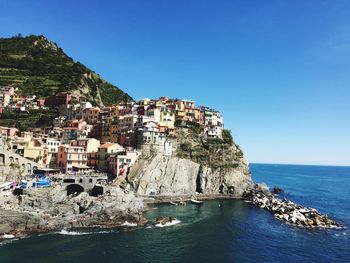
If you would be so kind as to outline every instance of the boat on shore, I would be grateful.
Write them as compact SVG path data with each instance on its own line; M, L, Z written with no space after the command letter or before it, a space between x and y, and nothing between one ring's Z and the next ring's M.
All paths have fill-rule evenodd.
M195 204L202 204L205 202L201 201L194 199L190 199L191 202Z

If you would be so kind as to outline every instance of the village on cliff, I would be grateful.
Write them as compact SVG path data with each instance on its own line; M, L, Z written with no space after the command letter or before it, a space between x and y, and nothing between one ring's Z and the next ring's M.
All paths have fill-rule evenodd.
M38 99L35 95L29 96L17 95L15 87L9 86L0 88L0 115L9 110L20 113L33 109L42 109L53 108L58 109L59 116L54 119L51 127L37 128L30 128L21 131L13 127L0 127L0 173L12 175L6 179L17 180L26 175L32 175L34 170L47 175L54 173L73 175L84 175L96 173L104 173L116 177L127 174L129 169L137 160L145 146L151 146L168 156L172 156L174 148L168 138L176 138L176 128L188 125L200 125L203 138L221 139L223 130L223 117L219 111L206 107L195 107L195 101L161 97L157 99L142 99L137 102L124 102L106 107L97 107L77 94L64 92L53 95L44 99ZM12 172L17 169L16 173Z

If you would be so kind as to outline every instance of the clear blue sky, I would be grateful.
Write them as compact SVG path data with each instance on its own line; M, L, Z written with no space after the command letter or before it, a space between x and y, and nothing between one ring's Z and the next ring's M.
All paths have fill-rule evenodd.
M42 34L57 43L72 57L99 73L107 80L123 89L135 98L167 96L194 99L199 104L211 106L224 112L226 128L231 129L236 140L242 147L250 162L323 164L350 165L350 0L265 0L229 0L225 1L187 0L168 1L164 0L87 1L41 0L36 1L0 0L0 35L7 38L15 34Z

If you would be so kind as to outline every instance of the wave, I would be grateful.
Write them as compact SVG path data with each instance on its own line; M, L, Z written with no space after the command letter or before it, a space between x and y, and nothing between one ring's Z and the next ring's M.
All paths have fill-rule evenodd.
M5 239L10 239L15 238L15 235L7 234L3 234L5 235L0 236L0 238Z
M97 231L87 232L73 231L69 231L65 229L60 230L62 231L56 232L56 234L65 235L76 236L85 235L100 234L105 234L114 232L112 231Z
M126 221L120 226L133 227L137 227L137 223L134 223Z
M168 222L163 225L161 224L155 224L155 227L162 227L160 228L165 227L167 227L179 224L181 223L181 221L177 219L173 219L175 220L172 220L172 222Z

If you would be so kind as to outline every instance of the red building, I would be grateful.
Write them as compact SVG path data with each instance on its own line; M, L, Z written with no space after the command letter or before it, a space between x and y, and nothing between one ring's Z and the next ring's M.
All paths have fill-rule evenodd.
M73 101L71 100L76 100L78 103L80 99L80 96L77 94L72 93L68 92L62 92L54 95L50 96L45 99L45 106L56 107L62 105L67 105L71 103Z

